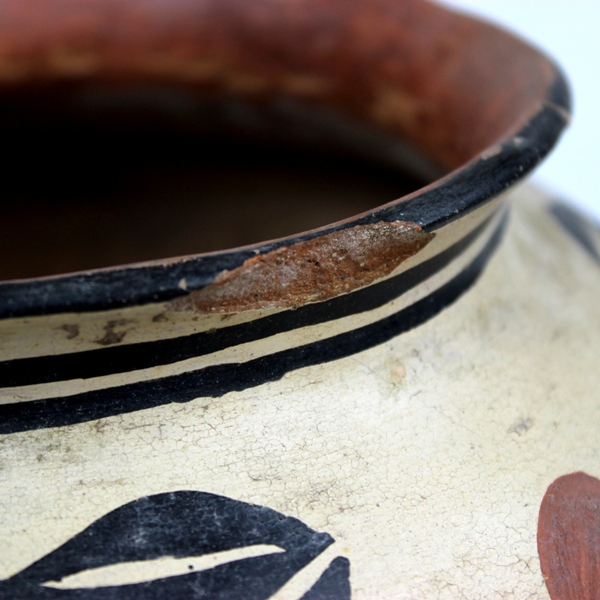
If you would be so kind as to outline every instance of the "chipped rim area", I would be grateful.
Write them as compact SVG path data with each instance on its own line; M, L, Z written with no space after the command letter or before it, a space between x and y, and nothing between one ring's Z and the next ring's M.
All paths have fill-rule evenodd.
M284 247L248 259L237 269L221 271L212 284L183 298L172 301L170 308L181 311L190 311L201 314L238 312L266 308L294 308L308 303L324 301L369 285L389 275L403 262L417 253L431 241L435 234L425 232L420 226L411 223L396 221L356 226L327 234L323 236Z

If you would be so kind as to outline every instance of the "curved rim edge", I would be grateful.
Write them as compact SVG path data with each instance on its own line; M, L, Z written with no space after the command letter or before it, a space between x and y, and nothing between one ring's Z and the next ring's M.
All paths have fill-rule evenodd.
M477 156L467 164L407 198L400 198L361 216L315 230L250 247L188 257L158 263L116 267L39 279L0 282L0 319L26 317L75 312L94 312L168 301L208 286L222 271L235 269L251 257L302 241L316 238L338 230L384 221L406 221L417 225L427 232L432 232L455 221L501 195L527 176L551 151L569 121L571 110L570 94L566 80L561 71L554 66L555 77L538 109L516 134ZM182 279L186 280L186 290L179 286Z

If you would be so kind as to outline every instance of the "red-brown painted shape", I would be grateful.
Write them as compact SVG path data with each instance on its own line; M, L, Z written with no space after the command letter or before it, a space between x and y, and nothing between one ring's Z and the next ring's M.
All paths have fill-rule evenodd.
M598 600L600 596L600 480L581 472L576 472L559 478L550 485L543 499L540 509L538 525L538 549L542 571L551 600Z

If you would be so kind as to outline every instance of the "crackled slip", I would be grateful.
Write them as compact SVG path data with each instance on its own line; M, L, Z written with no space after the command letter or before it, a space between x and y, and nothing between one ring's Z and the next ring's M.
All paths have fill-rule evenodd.
M502 31L422 0L263 1L61 1L23 3L7 0L0 7L0 126L40 154L44 186L65 161L51 148L56 136L68 137L82 189L42 187L7 170L8 190L21 192L26 211L6 205L9 224L4 231L0 316L0 598L67 598L424 599L486 598L593 599L600 595L600 462L599 458L600 230L564 203L527 186L507 194L549 152L568 120L569 98L563 78L548 59ZM211 192L199 215L221 209L222 241L254 227L244 205L257 202L257 231L280 232L232 249L193 255L213 232L189 206L178 223L190 227L193 250L176 259L137 254L140 239L155 249L187 189ZM322 191L309 192L302 177L277 175L280 155L292 146L317 161ZM254 146L242 145L241 160L232 168L234 142L270 144L264 174L289 204L265 204L257 180ZM145 239L134 234L144 212L119 212L138 193L149 212L168 199ZM371 202L399 186L407 167L428 183L395 201ZM210 139L200 185L189 172L199 167L182 156ZM146 162L141 193L127 176L140 165L130 140ZM178 149L164 141L188 143L177 164L169 162ZM74 211L78 225L53 244ZM288 220L292 231L262 228L270 219L277 226ZM85 212L62 196L85 197ZM165 144L159 163L145 152ZM221 152L228 175L210 161ZM34 192L46 194L44 201L28 205Z

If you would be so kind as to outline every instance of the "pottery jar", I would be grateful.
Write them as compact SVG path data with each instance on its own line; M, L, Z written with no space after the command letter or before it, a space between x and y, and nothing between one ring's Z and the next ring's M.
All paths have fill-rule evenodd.
M515 189L552 148L569 119L570 101L564 78L553 63L527 44L496 28L423 0L176 0L30 0L4 0L0 6L0 121L5 148L0 300L0 598L150 599L155 598L333 599L600 598L600 374L600 232L568 205L529 186Z

